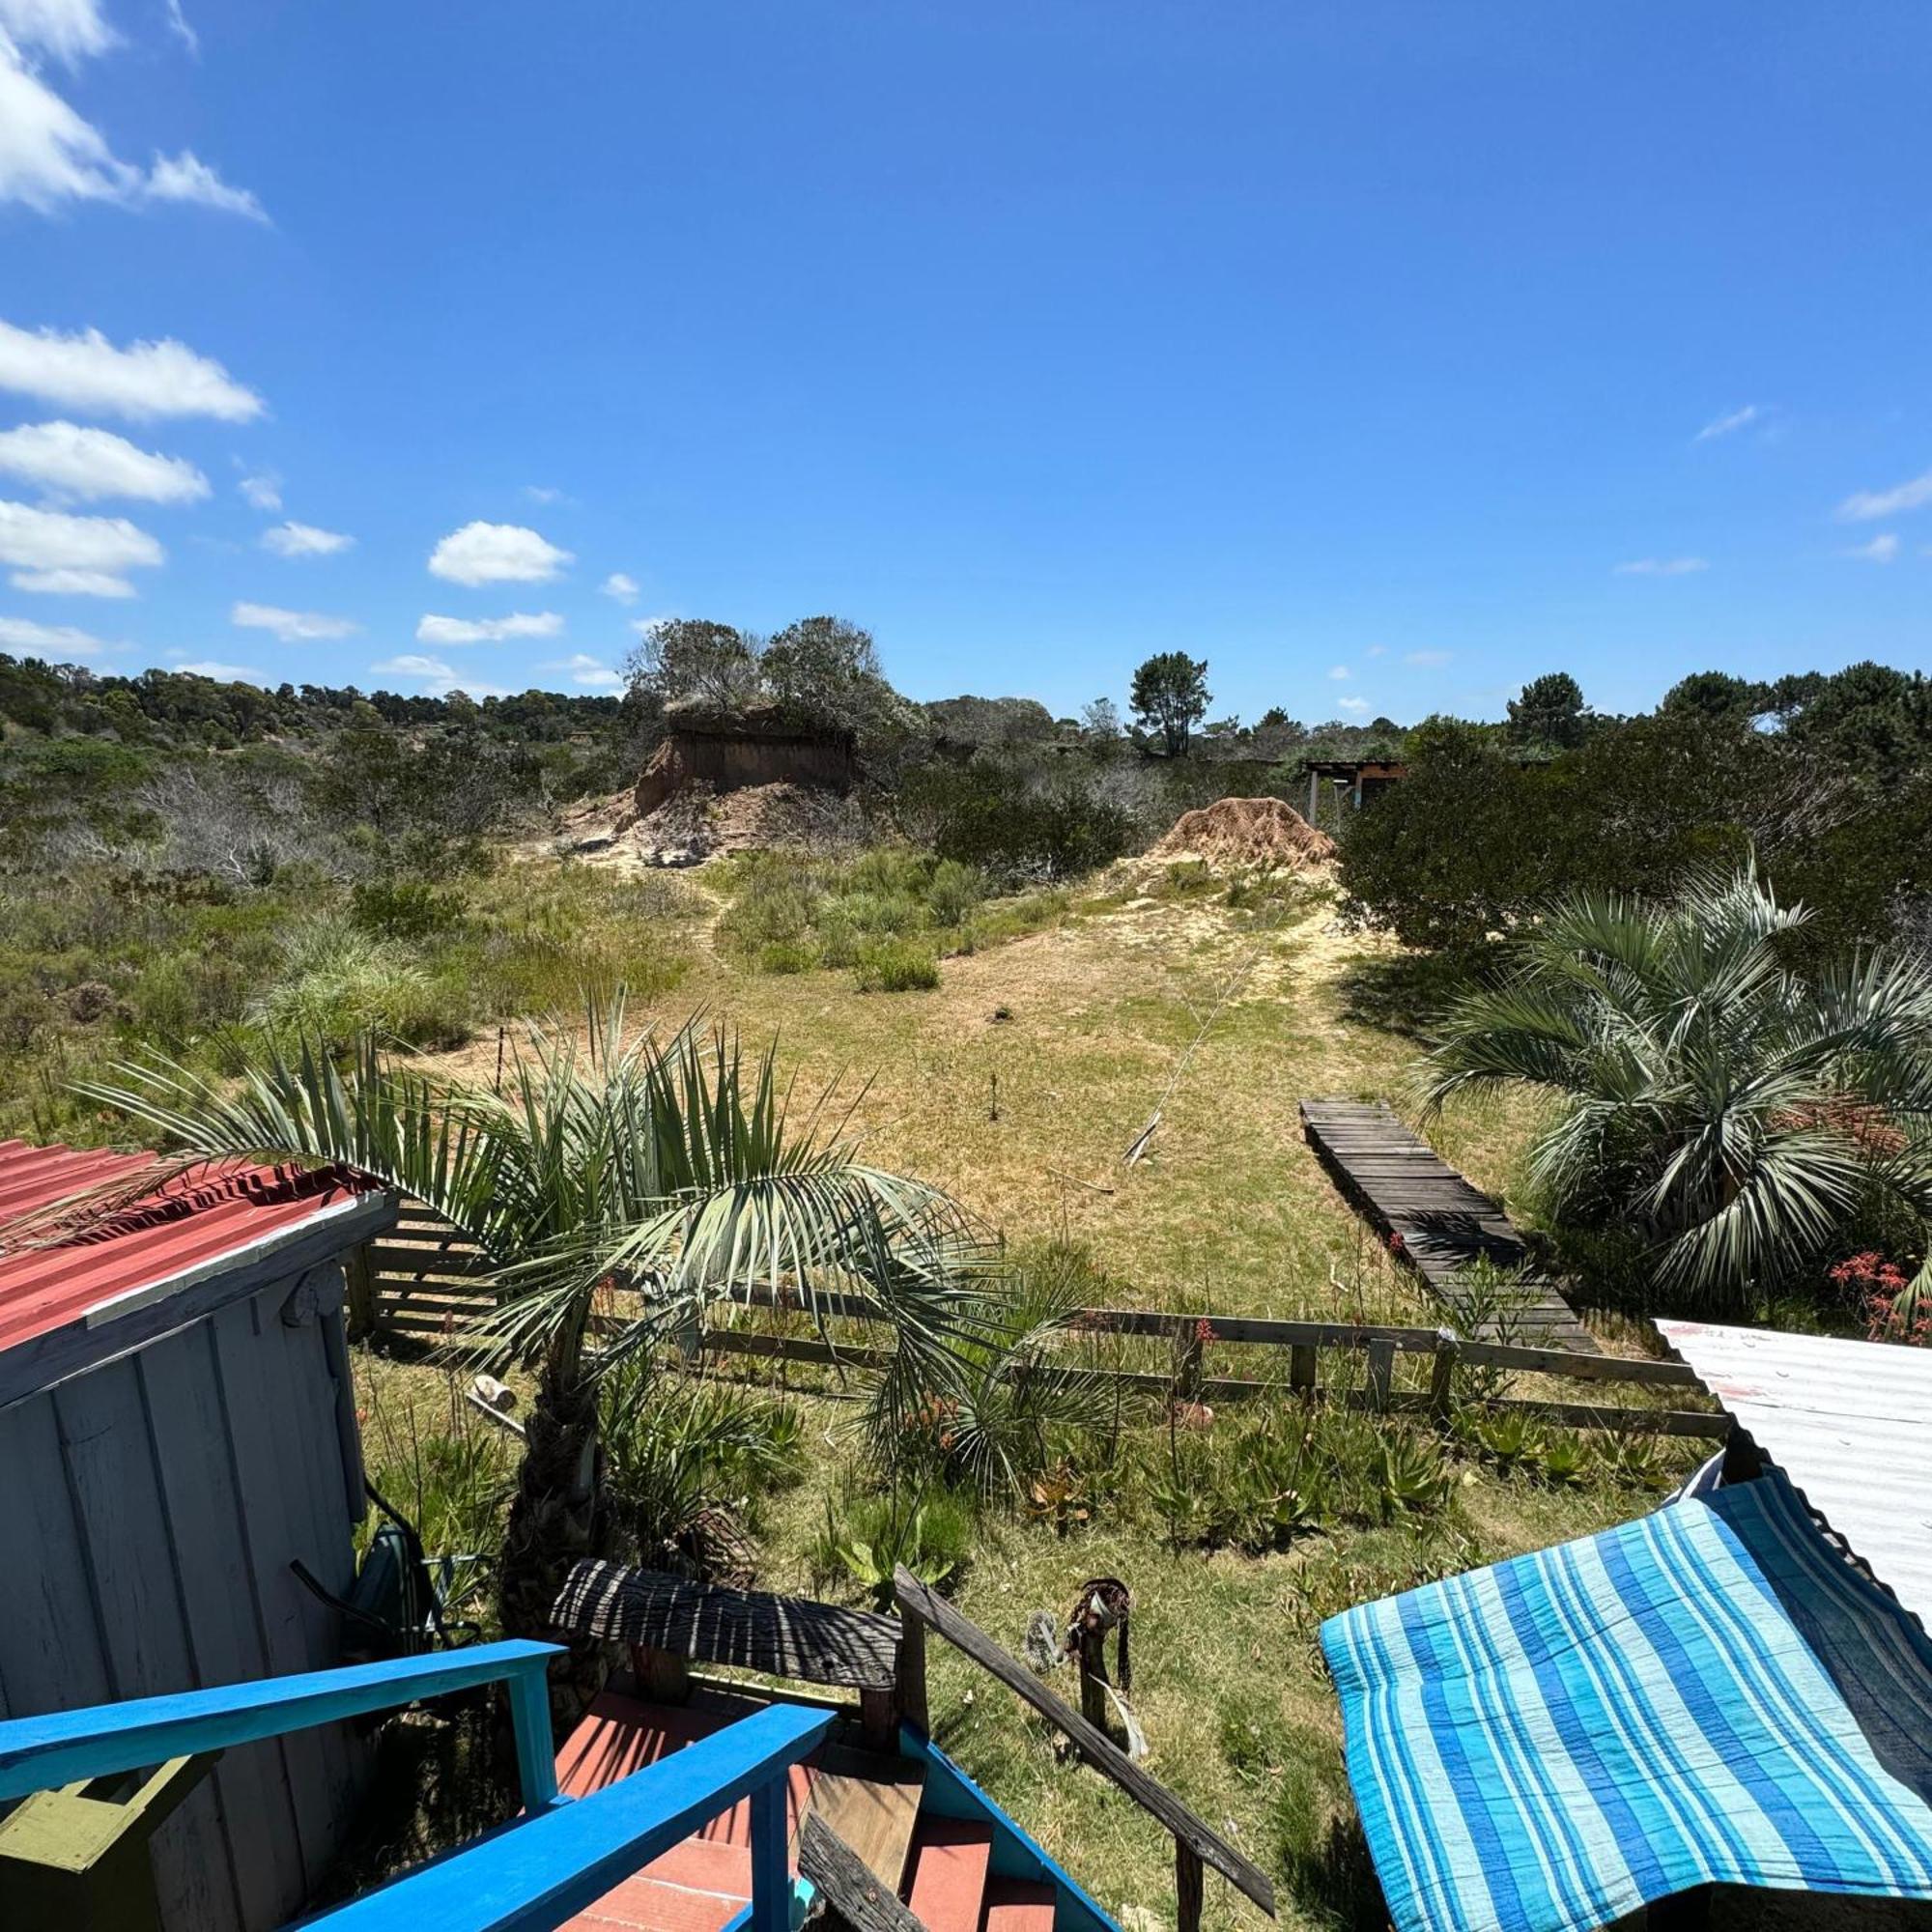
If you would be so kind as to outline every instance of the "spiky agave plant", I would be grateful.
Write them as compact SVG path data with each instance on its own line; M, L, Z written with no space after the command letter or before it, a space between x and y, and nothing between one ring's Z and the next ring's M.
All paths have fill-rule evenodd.
M1732 1308L1803 1273L1871 1188L1887 1191L1924 1218L1932 1204L1932 972L1920 956L1880 949L1805 978L1783 963L1777 941L1808 918L1802 906L1782 906L1751 866L1694 878L1673 903L1658 905L1619 894L1580 893L1555 902L1518 938L1510 966L1496 983L1467 990L1450 1008L1422 1073L1431 1107L1468 1088L1522 1083L1561 1096L1561 1117L1532 1150L1532 1170L1561 1212L1596 1198L1655 1246L1659 1282L1693 1303Z
M896 1364L888 1402L956 1383L958 1339L970 1321L972 1260L983 1244L962 1211L940 1190L863 1163L843 1120L828 1122L821 1107L792 1118L769 1049L748 1065L734 1039L689 1024L668 1037L627 1035L621 995L577 1025L531 1025L498 1091L468 1081L434 1079L366 1041L342 1067L312 1043L290 1055L269 1044L226 1085L159 1056L123 1066L86 1095L121 1110L185 1154L338 1162L422 1201L482 1250L498 1301L484 1329L503 1356L535 1367L539 1381L498 1573L502 1628L514 1634L537 1634L574 1558L601 1547L597 1379L603 1370L696 1322L704 1303L765 1286L815 1314L825 1292L857 1289L879 1302L894 1323Z

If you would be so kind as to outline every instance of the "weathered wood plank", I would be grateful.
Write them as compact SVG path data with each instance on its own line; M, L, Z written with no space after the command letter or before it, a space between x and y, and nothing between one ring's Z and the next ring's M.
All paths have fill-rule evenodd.
M268 1677L272 1669L254 1611L254 1580L247 1571L240 1536L241 1502L222 1434L212 1422L221 1414L213 1338L205 1324L153 1345L136 1359L147 1406L165 1525L173 1548L193 1665L190 1681L175 1688L207 1688ZM237 1747L225 1753L213 1775L224 1812L243 1923L259 1926L278 1923L295 1915L305 1901L305 1880L286 1758L280 1739Z
M195 1688L173 1556L164 1528L162 1496L149 1450L149 1420L136 1364L125 1359L75 1378L55 1393L55 1408L71 1491L93 1585L115 1700L160 1695ZM150 1847L156 1890L165 1923L232 1932L242 1924L236 1880L227 1850L228 1830L217 1788L203 1781L155 1833Z
M574 1567L550 1614L558 1630L798 1681L890 1691L895 1682L900 1627L891 1618L775 1594L695 1583L672 1576L585 1558Z
M923 1921L915 1917L823 1818L809 1810L800 1836L798 1867L850 1932L927 1932Z
M1200 1860L1212 1866L1266 1913L1275 1913L1273 1882L1094 1727L959 1611L901 1567L896 1571L895 1588L900 1605L1011 1690L1076 1746L1087 1762L1132 1798Z

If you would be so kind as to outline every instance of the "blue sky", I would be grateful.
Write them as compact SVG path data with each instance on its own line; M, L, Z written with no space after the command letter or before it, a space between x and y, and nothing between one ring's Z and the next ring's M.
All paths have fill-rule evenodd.
M923 0L685 4L0 0L0 648L125 668L190 662L363 687L608 689L642 620L669 612L767 628L828 610L871 626L895 681L916 696L1025 692L1062 712L1111 693L1150 649L1207 656L1217 714L1492 714L1528 675L1567 667L1604 708L1647 706L1683 671L1932 663L1932 11L1916 0L1654 5Z

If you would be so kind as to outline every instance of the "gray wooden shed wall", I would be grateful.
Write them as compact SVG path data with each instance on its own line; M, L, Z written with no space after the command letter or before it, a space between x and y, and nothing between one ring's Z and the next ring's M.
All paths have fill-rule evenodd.
M0 1715L16 1716L330 1666L339 1661L339 1621L290 1574L294 1557L338 1594L353 1580L352 1530L362 1510L360 1463L343 1332L341 1266L329 1262L275 1276L178 1329L0 1410ZM153 1863L169 1932L258 1932L293 1918L332 1861L360 1791L365 1750L343 1727L323 1727L234 1749L156 1836Z

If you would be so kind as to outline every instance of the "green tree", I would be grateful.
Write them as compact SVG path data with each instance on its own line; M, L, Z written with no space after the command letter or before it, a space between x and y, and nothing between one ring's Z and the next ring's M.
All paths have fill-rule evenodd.
M1714 723L1746 725L1758 714L1770 708L1770 690L1765 684L1716 670L1693 673L1677 682L1665 695L1659 706L1659 715L1691 717Z
M1655 1255L1657 1283L1696 1306L1742 1311L1814 1275L1833 1237L1876 1189L1923 1221L1932 1205L1932 980L1922 957L1882 950L1804 975L1783 964L1779 943L1806 921L1803 908L1781 905L1750 866L1696 878L1667 904L1600 891L1555 899L1517 941L1505 974L1465 990L1450 1009L1425 1069L1431 1107L1465 1090L1522 1084L1557 1096L1562 1111L1533 1148L1532 1168L1559 1217L1612 1225L1640 1238Z
M695 701L727 709L740 707L760 694L760 640L733 627L709 620L674 618L652 624L625 665L632 691L639 697L658 706L683 701Z
M1187 751L1191 731L1205 717L1212 696L1207 686L1208 661L1192 659L1180 650L1151 655L1134 672L1129 694L1130 711L1143 727L1159 733L1168 756L1180 756Z
M980 1251L963 1213L941 1191L861 1162L853 1149L790 1122L770 1052L748 1067L734 1042L687 1028L668 1038L626 1037L622 1001L590 1015L587 1031L533 1029L499 1095L485 1084L435 1080L366 1041L345 1071L310 1046L292 1056L258 1049L231 1085L156 1055L86 1093L141 1122L179 1154L337 1162L423 1202L482 1250L500 1303L487 1327L503 1355L535 1366L539 1380L498 1576L502 1626L509 1634L539 1634L570 1563L606 1546L598 1476L598 1376L693 1329L705 1303L758 1285L798 1296L809 1311L828 1290L860 1288L889 1311L897 1336L894 1361L879 1382L880 1428L896 1428L924 1390L957 1383L953 1339L970 1297L960 1284ZM590 1349L593 1303L612 1314L617 1329Z
M1574 676L1566 672L1548 673L1529 682L1508 705L1510 738L1520 744L1542 744L1570 749L1581 744L1588 732L1590 718L1581 688Z

